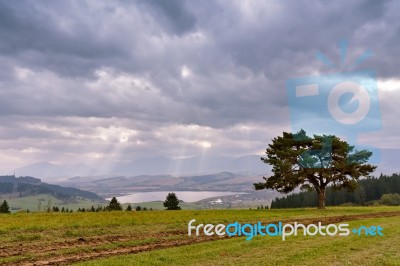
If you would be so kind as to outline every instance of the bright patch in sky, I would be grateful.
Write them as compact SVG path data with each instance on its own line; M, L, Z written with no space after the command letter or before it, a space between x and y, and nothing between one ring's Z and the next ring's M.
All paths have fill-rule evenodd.
M378 80L378 89L384 91L392 91L399 90L400 88L400 79L390 79L386 80Z
M190 76L191 73L189 68L187 66L183 66L181 72L181 76L184 78L188 78L186 77Z
M212 147L212 144L211 143L206 141L202 141L201 143L200 141L200 146L203 148L207 149Z

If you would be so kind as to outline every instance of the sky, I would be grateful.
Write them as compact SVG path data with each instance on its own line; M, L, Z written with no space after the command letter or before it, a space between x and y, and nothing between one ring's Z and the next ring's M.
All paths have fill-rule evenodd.
M43 161L59 164L84 163L95 167L159 156L174 158L217 155L234 157L252 154L262 154L273 137L291 130L290 111L285 81L292 78L366 69L373 69L376 73L382 122L382 129L359 135L357 141L381 148L400 149L400 126L397 122L400 112L397 101L400 97L400 31L400 1L179 1L173 0L123 1L0 1L0 171L4 172L21 166ZM318 61L315 55L319 50L334 62L340 61L338 41L346 39L348 43L347 62L337 69L333 69ZM350 64L367 49L374 54L357 67Z

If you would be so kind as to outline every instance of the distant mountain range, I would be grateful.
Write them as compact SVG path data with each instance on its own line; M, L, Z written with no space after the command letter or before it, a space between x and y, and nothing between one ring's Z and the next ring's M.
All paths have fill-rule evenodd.
M197 174L203 174L227 171L237 173L250 175L269 172L271 167L261 162L259 155L251 155L236 158L220 156L198 157L194 157L179 159L173 159L165 157L159 157L137 160L126 163L116 163L110 171L104 172L84 164L69 165L61 166L46 162L41 162L25 166L14 170L16 175L28 175L38 177L46 181L51 182L72 177L81 176L117 175L126 176L149 175L173 175L177 176Z
M174 159L165 157L158 157L135 160L130 162L122 163L116 163L109 171L103 171L85 164L57 165L47 162L40 162L15 169L15 174L23 176L26 175L38 177L46 181L51 182L72 177L107 176L128 176L151 175L171 175L176 176L201 175L219 172L229 172L248 176L260 174L266 174L270 172L271 168L270 166L261 162L259 155L249 155L240 157L216 156L194 157L178 159ZM379 175L380 173L389 174L399 172L398 161L400 157L400 150L396 149L381 149L381 159L377 169L374 175Z
M95 192L104 197L109 197L113 195L123 194L127 194L139 191L223 191L250 192L254 192L253 183L262 181L262 175L247 176L228 172L221 172L212 174L187 176L180 177L169 175L145 175L126 177L128 176L119 176L103 178L97 177L76 177L60 181L60 185L71 186L86 190Z
M115 165L110 174L129 175L162 175L166 174L179 175L212 173L226 171L237 173L247 173L251 174L268 172L270 168L260 160L261 156L255 155L249 155L247 156L238 157L216 156L193 157L178 159L173 159L165 157L160 157L136 160L128 163L123 163Z
M39 162L22 167L14 170L15 175L24 176L32 176L40 178L47 181L51 181L60 178L70 177L77 176L87 176L91 175L96 174L96 170L84 164L77 164L60 166L47 162Z
M84 164L61 166L45 162L29 165L15 170L16 175L26 175L39 177L48 182L95 192L103 196L109 196L137 191L185 190L242 191L252 190L254 182L260 182L262 176L270 174L271 169L269 165L262 163L259 155L250 155L237 158L220 156L196 157L177 159L162 157L143 159L125 163L118 163L109 171L105 173ZM381 149L381 161L373 175L377 176L381 173L390 174L399 172L398 161L400 157L400 150L394 149Z

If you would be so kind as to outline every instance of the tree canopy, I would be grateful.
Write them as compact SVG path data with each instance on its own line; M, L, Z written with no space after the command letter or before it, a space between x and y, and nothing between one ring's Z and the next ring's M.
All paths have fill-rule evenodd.
M182 208L179 205L180 202L175 193L168 193L168 196L167 194L166 199L163 204L166 209L169 210L179 210Z
M318 208L325 209L325 200L326 186L330 185L335 189L346 188L350 191L354 190L356 186L356 181L363 176L368 176L377 167L366 163L373 153L366 150L357 150L346 142L333 135L314 135L310 138L303 129L294 134L292 133L283 132L283 136L279 136L273 139L266 150L267 157L260 159L265 163L272 165L272 171L273 175L269 177L263 177L265 181L254 184L256 190L265 189L274 189L282 193L289 193L299 186L303 189L315 189L318 195Z
M108 210L115 211L120 211L122 210L122 206L121 205L116 198L117 197L113 197L110 202L107 208Z
M0 213L10 213L9 206L6 200L4 200L2 204L0 206Z

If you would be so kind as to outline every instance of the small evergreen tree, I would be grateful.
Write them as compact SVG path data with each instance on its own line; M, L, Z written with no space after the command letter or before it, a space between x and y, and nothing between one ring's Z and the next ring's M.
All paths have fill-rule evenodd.
M92 204L90 211L92 212L96 212L96 211L93 205Z
M181 210L181 207L179 205L179 200L176 195L175 193L168 193L168 196L167 194L166 199L163 204L167 209L168 210Z
M2 204L0 206L0 213L10 213L9 206L6 200L4 200Z
M132 208L130 204L129 204L126 209L126 211L132 211Z
M107 208L108 210L113 211L122 211L122 207L121 205L116 198L117 197L113 197L110 202Z
M137 206L136 209L136 211L141 211L142 210L141 206Z

